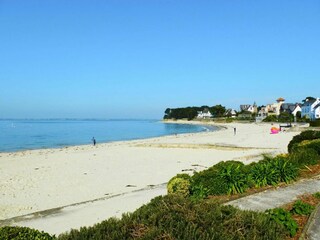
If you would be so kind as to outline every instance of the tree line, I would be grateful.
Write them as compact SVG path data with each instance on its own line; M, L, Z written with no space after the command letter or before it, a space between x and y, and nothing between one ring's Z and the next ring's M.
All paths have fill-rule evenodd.
M209 110L213 117L221 117L225 115L226 109L225 107L219 104L211 107L207 106L195 107L196 106L191 107L177 108L167 108L165 111L164 119L186 119L191 120L197 117L199 111L202 111Z

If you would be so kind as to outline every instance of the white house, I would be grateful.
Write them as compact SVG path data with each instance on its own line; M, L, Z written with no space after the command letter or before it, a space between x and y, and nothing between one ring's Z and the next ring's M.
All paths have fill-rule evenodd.
M244 105L240 105L240 111L245 111L249 112L254 113L254 107L252 105L248 104L242 104Z
M297 113L297 112L301 112L302 108L301 110L300 104L296 103L295 104L291 103L283 103L280 108L280 112L282 113L285 112L291 114L295 117Z
M301 107L299 107L301 106L297 104L296 107L292 113L296 118L297 113L302 111Z
M201 118L204 119L213 117L213 116L209 110L209 109L206 108L202 111L198 111L198 113L197 118Z
M320 98L314 98L308 97L302 102L304 102L301 108L301 117L305 117L310 119L311 120L320 119Z
M235 118L237 114L236 110L232 109L227 109L225 113L225 116L233 118Z
M315 119L320 119L320 103L318 103L314 108L314 113Z

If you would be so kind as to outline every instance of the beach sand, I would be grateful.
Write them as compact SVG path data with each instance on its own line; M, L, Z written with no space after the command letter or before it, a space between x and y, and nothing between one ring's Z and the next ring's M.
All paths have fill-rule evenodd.
M221 130L214 132L209 132L175 135L148 139L98 144L94 146L88 145L69 147L58 149L33 150L11 153L0 153L0 226L9 224L27 226L47 231L56 234L85 225L92 225L112 216L121 216L122 212L132 211L157 195L166 194L165 183L178 173L191 173L203 170L221 161L230 160L236 160L249 163L260 159L263 153L271 154L286 153L288 143L299 131L288 131L277 134L270 134L271 124L254 124L231 123L229 124L220 124ZM236 136L233 130L235 126L237 130ZM88 207L91 211L84 210ZM59 218L52 222L55 217Z

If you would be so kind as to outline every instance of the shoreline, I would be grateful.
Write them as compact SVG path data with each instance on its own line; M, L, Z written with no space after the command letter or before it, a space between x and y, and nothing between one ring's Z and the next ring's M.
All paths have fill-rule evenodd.
M152 186L156 186L167 182L178 173L187 173L191 174L195 171L201 171L221 161L232 160L242 161L246 164L259 160L262 154L271 154L286 153L287 144L297 132L284 132L274 135L270 133L270 124L232 123L230 124L217 124L221 129L217 131L179 134L159 137L99 144L95 146L89 145L75 146L56 149L36 150L8 153L0 153L0 223L8 219L56 208L63 207L119 194L124 194L125 207L118 204L115 197L110 209L106 209L105 219L114 216L112 209L118 209L119 213L126 211L132 211L139 206L134 199L138 197L126 199L126 194ZM62 219L71 218L67 226L64 220L57 223L64 227L70 228L93 224L103 220L92 217L83 216L83 222L76 220L74 215L67 213ZM47 220L41 219L33 227L42 229L52 233L62 233L54 230ZM142 204L154 197L154 195L145 196L141 191L138 194ZM234 125L238 130L235 136L233 130ZM86 207L90 203L82 205L81 209ZM72 222L79 222L73 226Z
M39 150L39 151L43 150L58 149L70 148L75 147L83 147L92 146L92 142L91 144L87 143L83 144L78 144L74 144L57 146L46 147L34 148L26 149L8 150L0 151L0 154L5 153L16 153L30 151L35 151ZM97 144L110 144L114 143L123 142L135 141L151 139L155 138L159 138L168 136L172 136L184 134L189 134L207 132L207 131L208 130L201 130L203 131L194 132L178 133L174 133L162 135L158 135L146 137L127 139L114 140L98 142ZM164 124L180 124L193 125L197 125L205 127L215 127L218 129L216 130L211 130L209 129L208 131L219 131L219 126L216 126L211 124L191 123L177 122L171 121L173 122L168 122L161 120L157 121L156 122Z

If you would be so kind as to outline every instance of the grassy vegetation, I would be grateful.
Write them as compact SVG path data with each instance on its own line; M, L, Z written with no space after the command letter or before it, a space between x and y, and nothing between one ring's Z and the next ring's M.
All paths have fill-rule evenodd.
M55 236L52 236L47 233L33 229L25 227L12 227L7 226L3 227L0 227L0 239L3 240L51 240L56 239Z
M289 142L288 147L288 152L291 153L295 150L297 149L297 145L302 142L306 140L311 140L320 139L320 131L319 131L307 130L309 131L305 131L298 135L293 137L293 139Z
M216 196L229 194L227 195L243 193L248 189L252 187L263 187L269 185L274 186L282 182L289 183L297 178L299 170L298 165L293 162L289 156L278 156L273 158L271 157L265 156L263 161L251 164L247 166L240 162L234 161L221 162L201 172L196 172L193 176L183 179L183 186L175 186L176 192L168 183L168 193L174 193L179 194L181 189L185 188L183 192L185 197L189 192L189 196L194 199L200 199L212 195ZM301 165L306 164L299 157L299 156L294 158L296 162L302 162ZM299 153L303 154L303 151L310 151L309 150L301 150ZM319 156L316 154L316 160L318 163ZM186 186L190 186L189 189L185 189Z
M318 119L314 121L310 121L310 126L313 127L320 127L320 120Z
M113 239L205 239L284 239L286 231L282 225L271 220L271 216L267 214L248 211L242 211L230 206L223 206L213 201L193 201L178 195L173 194L162 197L158 197L154 199L148 204L143 206L133 213L124 215L121 220L110 219L92 227L86 227L79 230L72 230L70 233L59 236L61 240Z

